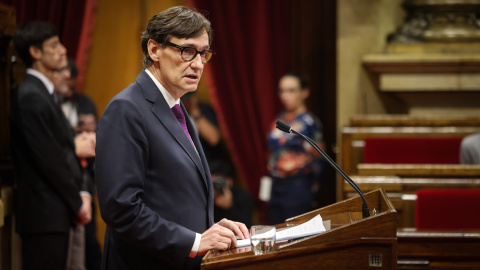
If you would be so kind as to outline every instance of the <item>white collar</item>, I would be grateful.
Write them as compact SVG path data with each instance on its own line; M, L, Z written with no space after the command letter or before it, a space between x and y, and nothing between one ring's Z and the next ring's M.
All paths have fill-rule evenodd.
M26 73L36 77L39 79L40 79L47 89L50 95L52 95L54 92L54 85L44 74L37 70L32 68L27 68Z
M166 90L164 86L160 84L160 83L148 69L145 69L145 71L150 77L153 81L159 90L162 94L164 98L171 109L174 105L175 105L180 103L180 99L175 100L171 94Z

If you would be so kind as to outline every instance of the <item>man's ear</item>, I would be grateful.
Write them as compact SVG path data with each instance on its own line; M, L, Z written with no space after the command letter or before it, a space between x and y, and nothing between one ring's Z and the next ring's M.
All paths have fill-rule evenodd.
M148 52L151 59L155 62L159 62L159 59L163 49L161 45L157 42L151 39L150 39L147 44Z
M39 60L42 56L43 53L41 49L33 45L32 44L29 48L29 52L31 56L34 60Z

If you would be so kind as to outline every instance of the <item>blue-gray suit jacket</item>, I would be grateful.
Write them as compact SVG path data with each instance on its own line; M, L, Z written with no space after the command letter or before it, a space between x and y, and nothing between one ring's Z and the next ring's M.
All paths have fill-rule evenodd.
M111 100L99 122L97 133L95 170L99 204L102 216L107 225L104 247L102 269L196 269L200 268L201 256L191 260L188 256L195 240L195 233L202 233L213 225L213 193L211 177L198 135L183 105L181 105L186 117L188 130L196 148L193 147L161 93L147 73L143 70L133 83Z

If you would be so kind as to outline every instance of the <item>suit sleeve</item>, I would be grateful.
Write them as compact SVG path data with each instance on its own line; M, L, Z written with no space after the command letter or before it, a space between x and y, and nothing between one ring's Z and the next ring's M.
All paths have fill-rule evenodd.
M146 200L155 200L155 198L144 198L144 185L149 159L148 129L140 110L130 100L114 99L108 106L101 119L97 128L96 159L95 163L97 191L101 213L107 225L121 238L134 246L160 258L168 258L174 265L181 266L187 258L192 248L195 238L195 232L161 217L161 213L157 213L147 206ZM160 192L157 196L163 196Z
M49 182L71 211L74 217L79 210L82 204L80 193L80 188L77 184L79 175L75 175L71 166L78 166L75 155L72 149L63 147L59 142L57 137L60 134L54 134L52 130L52 121L56 121L56 117L55 112L51 110L51 105L43 101L45 100L43 96L31 93L22 97L19 101L19 117L22 129L22 133L25 137L27 146L31 151L31 155L32 163L37 165L43 179Z

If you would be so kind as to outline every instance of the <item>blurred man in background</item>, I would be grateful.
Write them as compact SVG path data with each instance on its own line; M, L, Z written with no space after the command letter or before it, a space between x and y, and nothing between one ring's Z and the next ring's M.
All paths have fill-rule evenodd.
M15 49L28 69L22 83L12 97L10 120L11 128L12 148L17 174L17 185L15 206L17 231L22 239L22 255L23 269L69 269L71 263L68 259L71 245L77 228L91 221L91 197L82 178L82 169L77 158L87 158L95 155L95 139L84 135L74 139L74 135L59 106L54 83L62 79L63 70L66 66L66 49L59 40L58 32L52 25L42 22L31 22L19 28L14 39Z

